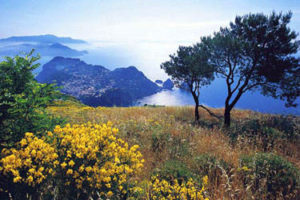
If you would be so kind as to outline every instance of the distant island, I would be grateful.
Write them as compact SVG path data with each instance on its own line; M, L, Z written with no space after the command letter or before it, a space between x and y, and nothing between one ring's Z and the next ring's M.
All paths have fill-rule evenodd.
M66 46L59 43L55 43L53 44L16 44L5 46L0 46L0 55L17 55L21 53L25 53L29 52L33 49L35 49L37 53L38 53L43 56L53 56L53 57L58 55L63 56L75 57L83 55L87 53L87 51L79 51Z
M0 41L1 43L6 42L30 42L47 43L86 43L84 40L74 39L70 37L59 37L54 35L48 34L44 35L28 36L14 36L2 39L0 39Z
M87 53L87 51L81 51L70 48L65 44L77 44L86 43L84 40L73 39L69 37L59 37L52 35L40 35L38 36L20 36L16 37L16 36L3 39L0 39L0 55L7 56L12 56L17 55L21 53L27 53L34 49L42 56L48 56L52 57L59 56L72 57L76 57L81 56Z
M161 87L147 78L143 73L133 66L125 68L118 68L112 71L111 71L100 65L89 65L79 59L59 57L55 57L49 62L44 65L42 70L36 78L38 82L45 83L55 83L59 86L62 86L61 91L64 93L75 97L85 104L92 106L129 106L139 99L157 93L164 89L172 89L170 80L168 80L164 83L165 87Z

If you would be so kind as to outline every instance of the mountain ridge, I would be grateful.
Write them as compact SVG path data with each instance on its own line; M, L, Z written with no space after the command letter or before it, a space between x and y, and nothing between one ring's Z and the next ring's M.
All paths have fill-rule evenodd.
M54 58L43 66L43 69L36 78L38 82L45 83L55 83L59 86L62 86L61 92L75 97L84 103L91 106L130 106L138 99L154 94L163 90L150 80L140 71L135 66L130 66L126 68L117 68L111 71L100 65L94 65L88 64L77 58L67 58L59 56Z
M44 56L58 56L56 55L64 56L68 56L72 57L81 56L89 52L85 51L81 51L73 49L67 46L60 43L40 43L36 44L28 43L23 43L21 44L12 44L1 46L0 47L0 55L15 55L19 54L23 52L29 52L33 49L34 49L39 53Z
M6 38L4 38L0 39L0 42L31 42L48 43L86 43L86 41L78 39L74 39L70 37L61 37L50 34L46 34L44 35L40 35L22 36L13 36Z

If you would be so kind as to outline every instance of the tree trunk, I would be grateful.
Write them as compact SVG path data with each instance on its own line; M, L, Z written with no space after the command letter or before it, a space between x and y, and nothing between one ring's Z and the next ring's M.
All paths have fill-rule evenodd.
M199 102L197 100L195 107L195 120L198 121L199 121L199 108L198 110L199 106Z
M231 109L230 108L226 106L225 108L224 117L224 126L228 128L230 127L231 119L230 113Z
M193 91L191 91L193 97L195 102L195 121L199 121L199 108L198 110L199 106L199 96L197 96L197 94Z

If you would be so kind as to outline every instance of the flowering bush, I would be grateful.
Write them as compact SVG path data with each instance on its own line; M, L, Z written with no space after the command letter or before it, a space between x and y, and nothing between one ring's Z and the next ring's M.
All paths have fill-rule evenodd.
M18 150L14 148L10 149L4 149L2 152L3 157L1 160L0 171L5 177L7 179L5 183L2 184L3 189L9 190L12 194L19 195L25 195L22 193L31 193L29 194L37 193L41 185L45 182L46 178L50 175L54 175L54 165L57 161L58 156L54 147L49 144L42 139L39 139L31 133L26 133L24 138L19 142L20 147Z
M160 180L156 177L152 178L152 182L150 182L148 191L147 195L149 199L158 200L176 200L180 199L187 200L208 200L208 198L205 198L204 193L206 185L207 187L208 182L208 178L206 175L203 179L202 187L200 187L192 180L194 179L189 179L188 181L181 184L178 183L177 179L171 182L169 182L165 180Z
M57 167L61 177L65 180L63 188L72 191L74 187L81 194L85 193L91 195L96 195L98 191L101 198L116 196L120 197L126 195L128 188L127 182L129 178L138 172L143 166L143 161L141 153L137 150L138 146L136 145L129 148L127 143L122 140L117 138L118 129L112 128L112 124L109 122L106 124L100 125L88 123L81 125L73 125L72 127L68 124L63 128L57 126L54 130L53 137L51 131L50 134L58 148L57 148L60 161Z
M54 174L53 167L51 163L55 163L58 156L54 148L43 140L36 137L34 137L32 133L26 133L25 138L20 141L21 148L20 150L12 149L3 151L4 155L5 153L10 154L1 160L3 164L3 174L12 174L14 178L13 177L13 182L17 183L20 182L24 182L30 186L34 186L41 183L45 180L48 174Z
M59 192L55 195L65 197L72 199L95 197L104 199L109 198L113 198L117 199L126 197L127 193L131 187L128 183L129 179L137 173L143 166L143 161L141 153L137 150L139 146L135 145L130 148L126 142L117 138L118 129L112 128L112 124L109 122L106 124L100 125L88 123L81 125L75 125L71 126L68 124L64 127L56 126L53 132L48 132L47 136L40 139L34 137L32 133L26 133L25 138L20 141L20 148L8 150L4 152L5 156L1 160L2 165L0 169L1 173L6 176L11 176L11 182L24 184L33 189L45 182L48 177L52 177L52 183L49 188L53 188L52 194L54 195L54 190ZM11 188L5 188L11 193ZM13 184L13 189L17 186ZM58 190L53 189L58 188Z

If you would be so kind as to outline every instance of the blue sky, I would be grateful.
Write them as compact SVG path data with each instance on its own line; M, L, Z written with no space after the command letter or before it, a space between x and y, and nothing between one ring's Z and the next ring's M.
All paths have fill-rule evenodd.
M268 14L274 10L277 12L286 12L290 10L293 12L291 27L298 32L300 32L300 4L299 0L199 0L0 0L0 38L12 36L50 34L61 36L70 36L74 38L83 39L93 41L94 45L104 48L118 49L118 54L124 52L124 56L128 58L128 62L124 62L124 66L129 65L135 65L139 67L152 79L159 77L163 78L165 77L159 68L160 63L168 59L168 55L175 52L179 45L189 45L199 41L200 36L211 34L222 26L226 26L233 20L236 15L243 15L250 12L254 13L261 12Z
M300 26L300 4L299 0L232 0L228 1L204 0L125 0L16 0L0 0L0 38L17 35L53 34L63 36L71 36L77 38L120 42L145 41L153 42L188 41L198 40L201 35L210 34L213 30L217 30L221 25L225 25L237 15L241 15L251 12L263 12L267 14L273 10L285 12L289 10L293 11L294 15L292 24L298 31Z

